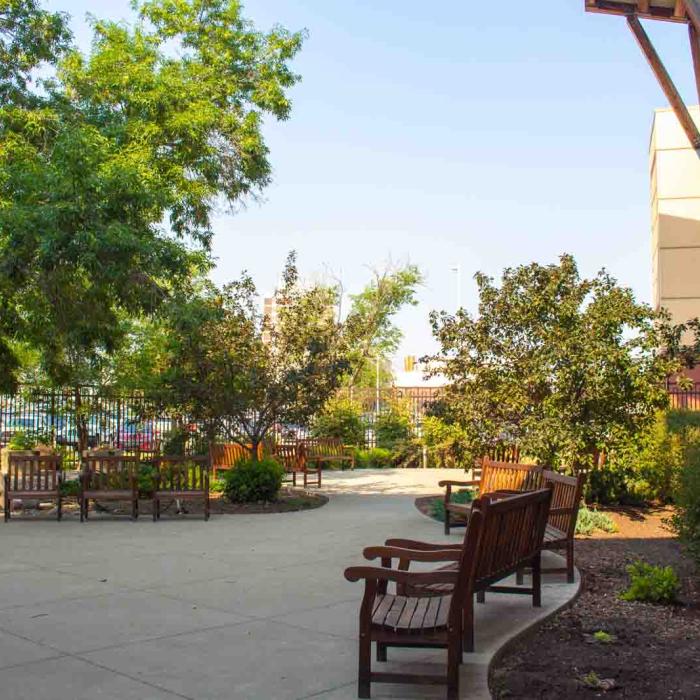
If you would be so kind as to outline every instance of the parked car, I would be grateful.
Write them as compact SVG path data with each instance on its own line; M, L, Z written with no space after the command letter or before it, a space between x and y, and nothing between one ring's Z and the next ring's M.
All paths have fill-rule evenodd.
M60 417L56 419L55 428L55 439L57 445L67 446L77 448L79 443L77 428L73 417ZM92 419L88 424L88 436L87 445L90 449L96 446L100 443L100 433Z
M23 417L9 415L5 417L0 430L0 442L7 445L17 433L34 434L41 433L47 429L41 416Z
M118 443L121 448L132 449L139 449L145 451L157 451L160 440L160 432L155 428L151 422L145 421L128 421L119 433L119 438Z

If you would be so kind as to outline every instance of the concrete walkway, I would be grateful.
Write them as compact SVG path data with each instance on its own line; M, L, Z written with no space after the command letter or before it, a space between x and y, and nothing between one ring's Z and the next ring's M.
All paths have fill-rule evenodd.
M196 700L347 700L356 698L357 615L364 585L345 582L343 568L362 562L362 547L381 543L390 535L445 542L439 525L420 514L412 505L416 495L435 493L439 478L463 478L461 472L442 470L389 470L334 473L325 480L324 489L332 499L320 510L275 515L217 516L207 523L197 520L127 521L55 522L43 520L15 521L0 527L0 699L5 700L155 700L181 698ZM534 610L526 596L492 595L486 605L477 605L476 654L465 655L462 684L464 698L487 698L486 669L493 652L515 632L567 602L579 586L545 579L542 609ZM444 652L390 650L388 668L435 669L444 663ZM444 698L441 688L374 685L374 698ZM460 541L459 531L449 539Z

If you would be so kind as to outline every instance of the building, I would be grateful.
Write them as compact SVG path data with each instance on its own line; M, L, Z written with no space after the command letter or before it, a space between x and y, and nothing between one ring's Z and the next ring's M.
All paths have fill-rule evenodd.
M700 152L692 147L673 110L660 108L655 114L651 138L650 157L652 217L652 247L653 301L655 308L666 308L671 314L674 322L681 323L700 316ZM693 120L700 125L700 107L690 107Z

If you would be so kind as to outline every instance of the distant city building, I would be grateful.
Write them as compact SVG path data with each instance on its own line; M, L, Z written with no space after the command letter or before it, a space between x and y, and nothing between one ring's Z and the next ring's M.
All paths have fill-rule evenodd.
M398 388L411 388L415 387L436 388L443 386L448 382L442 375L438 375L427 378L425 376L429 368L426 364L417 360L416 356L411 355L403 357L402 367L395 371L394 385Z

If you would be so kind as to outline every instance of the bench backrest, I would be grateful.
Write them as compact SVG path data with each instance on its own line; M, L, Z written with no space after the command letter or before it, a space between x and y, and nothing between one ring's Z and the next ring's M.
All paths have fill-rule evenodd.
M544 487L551 487L553 492L551 509L548 524L564 532L568 538L574 537L579 508L582 498L585 481L585 475L581 474L577 477L566 476L552 471L543 471L542 476Z
M541 550L552 496L551 488L534 491L493 501L487 495L474 501L465 537L459 565L459 574L451 605L463 605L465 600L476 590L499 580L522 567L530 565L534 556Z
M238 443L217 443L211 446L210 453L211 465L214 470L224 470L232 468L240 461L249 459L251 455L251 451L245 447ZM261 460L263 456L263 446L259 445L258 456Z
M101 451L86 453L83 458L83 464L82 468L85 488L89 490L128 490L132 488L139 462L139 456L121 454L117 451Z
M291 444L276 444L273 449L273 457L283 465L286 472L290 473L296 471L302 470L304 465L304 450L303 445Z
M496 462L484 457L482 464L482 470L479 490L481 494L486 494L501 490L526 491L531 491L541 487L542 468L538 466L506 462Z
M191 456L165 455L156 457L153 462L157 472L156 487L159 491L186 492L209 491L209 469L210 465L209 456L205 455Z
M337 438L308 438L298 441L303 448L307 457L311 458L318 457L347 457L348 454L341 439Z
M62 457L58 455L41 453L37 451L10 451L8 455L7 482L10 491L31 491L41 493L56 492L59 486L59 479L62 467Z

